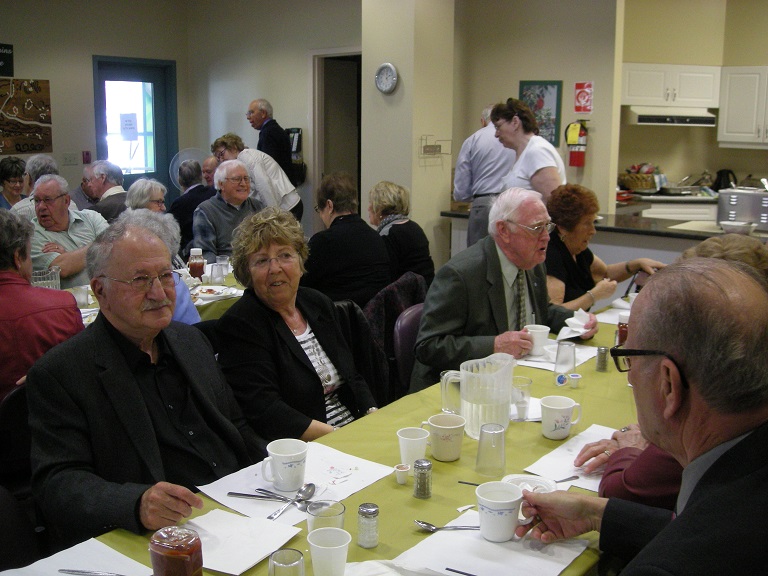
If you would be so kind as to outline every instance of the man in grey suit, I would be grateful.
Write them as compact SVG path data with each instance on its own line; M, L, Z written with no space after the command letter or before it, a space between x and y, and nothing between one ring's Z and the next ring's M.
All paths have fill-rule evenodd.
M192 490L263 458L263 444L248 426L214 358L210 344L198 329L171 321L176 298L170 253L164 242L149 230L145 219L159 217L149 211L135 211L100 234L88 249L87 262L92 290L100 305L99 317L86 330L48 352L28 372L29 417L32 434L33 491L38 504L58 546L66 546L118 527L138 532L157 529L180 521L204 503Z
M523 327L532 323L547 324L554 332L559 331L574 312L550 303L546 287L546 273L544 265L549 235L554 228L539 193L512 187L500 195L494 203L489 214L489 236L460 253L439 269L427 295L415 349L416 360L411 380L410 392L416 392L439 381L441 370L456 369L466 360L482 358L498 352L507 353L519 359L532 349L532 338ZM591 314L582 338L591 338L597 331L597 319Z

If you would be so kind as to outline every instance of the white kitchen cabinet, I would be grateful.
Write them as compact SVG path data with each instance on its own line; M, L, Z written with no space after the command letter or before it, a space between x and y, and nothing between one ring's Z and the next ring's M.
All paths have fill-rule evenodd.
M721 101L718 124L718 140L723 147L768 148L768 115L766 97L768 90L768 67L764 66L740 66L722 68Z
M628 63L623 63L622 105L681 107L715 108L719 107L721 68L716 66L698 66Z

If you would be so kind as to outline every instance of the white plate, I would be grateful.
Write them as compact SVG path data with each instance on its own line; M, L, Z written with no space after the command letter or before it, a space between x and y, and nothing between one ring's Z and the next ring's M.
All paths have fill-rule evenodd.
M193 291L193 294L203 301L212 301L231 297L237 294L238 290L234 287L219 286L213 285L201 285Z
M531 491L535 490L543 493L552 492L558 489L554 481L539 476L528 474L511 474L502 478L502 481L505 482L516 485L521 488Z

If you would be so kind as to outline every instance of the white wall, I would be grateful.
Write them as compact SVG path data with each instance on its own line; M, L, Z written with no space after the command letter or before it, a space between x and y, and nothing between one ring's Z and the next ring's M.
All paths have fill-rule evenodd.
M60 167L60 171L72 187L80 183L83 165L63 166L63 154L76 153L79 159L83 150L89 150L96 160L93 90L92 55L162 59L176 61L178 78L179 136L181 147L189 146L190 119L186 79L188 75L187 35L185 23L179 16L188 3L178 0L158 1L150 0L127 0L98 3L84 0L70 0L39 3L4 1L0 8L1 42L14 45L14 73L16 78L44 79L50 81L53 148L53 155Z

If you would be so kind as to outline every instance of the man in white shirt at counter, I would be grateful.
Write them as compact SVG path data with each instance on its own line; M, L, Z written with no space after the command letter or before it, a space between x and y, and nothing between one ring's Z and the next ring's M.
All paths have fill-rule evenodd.
M514 151L503 146L495 136L495 129L490 121L492 105L485 108L481 115L481 128L464 141L456 161L454 180L454 200L459 201L472 202L468 228L468 247L488 234L488 214L493 201L505 188L502 181L514 163L516 155Z

